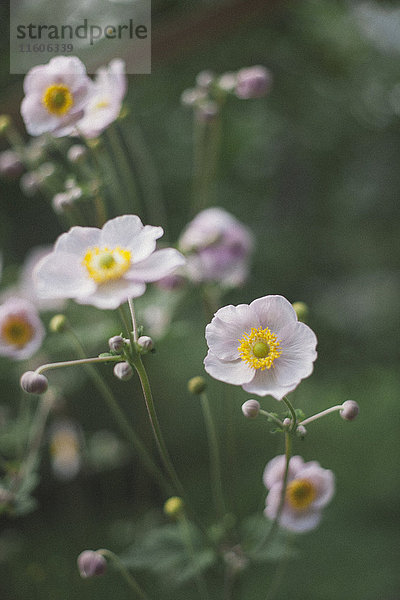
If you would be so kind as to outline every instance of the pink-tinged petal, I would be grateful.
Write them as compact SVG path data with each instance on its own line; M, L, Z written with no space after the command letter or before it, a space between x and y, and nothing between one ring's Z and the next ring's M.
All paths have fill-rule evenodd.
M280 400L296 386L297 385L289 386L282 386L277 380L273 366L270 370L266 369L264 371L258 370L256 371L254 379L249 383L243 386L244 391L261 396L272 395L275 399Z
M36 95L29 95L22 100L21 107L21 114L24 120L26 128L29 134L36 136L53 129L59 124L59 118L49 113L42 104L40 96Z
M62 252L54 252L41 260L37 266L34 273L34 280L38 297L59 298L75 298L93 293L96 288L95 282L88 277L87 271L77 256L73 254Z
M130 298L135 298L143 295L146 289L146 285L141 282L134 282L123 279L119 280L111 281L98 286L96 290L90 295L83 295L76 298L77 303L94 306L100 309L116 309Z
M300 479L308 479L316 489L316 497L312 504L312 509L320 509L330 502L335 492L335 478L334 474L331 470L322 468L317 461L313 461L305 463L304 467L298 472L297 477Z
M130 269L124 277L137 281L153 282L159 280L175 271L179 267L185 264L185 259L178 251L172 248L166 248L153 253L147 258L138 263L134 263Z
M257 314L263 327L267 327L274 333L280 337L281 330L288 325L297 321L297 316L292 306L288 300L282 296L278 295L268 295L253 301L250 306Z
M240 358L238 350L241 338L246 334L251 332L252 327L258 328L259 324L258 318L253 312L248 305L243 304L237 306L229 305L218 310L210 324L207 325L205 334L208 345L215 355L224 360L235 360Z
M210 351L209 351L204 361L204 367L207 373L218 380L235 385L242 385L250 381L254 376L254 370L249 367L243 360L231 361L222 361Z
M72 254L82 262L87 251L91 248L99 246L100 236L101 232L99 229L91 227L87 227L73 226L68 232L61 235L56 242L54 248L54 252L59 252Z
M284 509L280 517L279 522L280 526L290 531L297 533L303 533L315 529L320 523L322 516L321 512L317 510L302 512L298 514L292 511L286 510Z
M138 235L130 241L128 248L132 253L134 263L137 263L149 257L156 247L156 240L163 236L163 228L146 225Z
M269 489L277 483L282 483L286 466L286 459L285 455L279 455L270 460L266 466L263 475L263 484ZM303 468L304 464L302 457L297 455L298 456L292 456L289 463L288 480L289 481L297 477L298 471Z
M28 300L13 296L8 298L4 304L0 306L0 355L9 357L18 360L23 360L31 357L40 347L45 336L45 330L34 305ZM9 341L3 338L1 332L8 319L13 317L19 317L32 328L33 334L30 340L24 346L17 346L9 343Z
M80 59L74 56L58 56L51 59L46 67L49 73L53 78L55 82L65 82L70 88L74 89L78 83L79 84L83 81L88 80L85 66Z

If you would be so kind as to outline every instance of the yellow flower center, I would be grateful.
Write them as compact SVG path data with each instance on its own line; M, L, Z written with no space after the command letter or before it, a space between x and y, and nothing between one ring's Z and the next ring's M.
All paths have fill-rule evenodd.
M65 458L74 458L77 454L79 450L79 445L76 436L70 432L66 431L62 431L55 433L50 445L50 452L52 456L62 456Z
M277 335L272 332L268 327L264 329L261 327L257 328L252 328L250 334L244 333L243 337L239 340L240 344L238 349L241 359L249 364L252 368L264 370L269 369L273 366L275 359L281 355L281 351L279 351L279 342L277 339Z
M87 269L90 277L99 284L104 283L110 280L115 280L120 279L130 266L131 260L131 251L117 247L110 249L106 247L102 248L95 247L87 251L82 263Z
M42 98L42 102L49 113L53 114L57 116L62 116L69 112L74 103L73 96L68 87L68 86L60 84L53 84L47 88Z
M316 491L314 486L309 480L305 479L299 479L292 481L288 484L286 492L286 498L291 507L298 510L303 510L309 507L311 503L312 503L316 496Z
M21 316L16 315L12 315L4 323L1 330L1 336L7 344L19 348L23 348L32 338L34 334L34 330L31 324Z

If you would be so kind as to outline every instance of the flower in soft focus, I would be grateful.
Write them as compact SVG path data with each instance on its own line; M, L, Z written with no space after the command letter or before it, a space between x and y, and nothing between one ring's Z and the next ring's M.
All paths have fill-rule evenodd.
M123 99L126 93L127 85L124 60L119 59L115 59L111 61L107 67L102 67L97 70L83 118L77 124L77 131L89 139L99 136L103 130L107 128L119 115L121 108Z
M261 396L270 395L279 400L296 387L301 380L312 373L313 363L317 356L316 349L317 339L312 330L306 325L298 321L293 307L284 297L277 295L269 295L253 301L250 305L242 304L237 306L229 305L218 310L211 322L206 328L206 338L209 350L204 362L205 370L213 377L224 382L242 386L245 391Z
M253 239L249 230L233 216L221 208L209 208L199 213L186 227L179 240L179 246L182 252L187 255L187 270L190 278L195 282L212 281L218 282L225 286L232 287L241 285L247 277L249 257L253 247Z
M244 99L256 98L264 96L269 93L272 83L272 76L269 70L262 66L253 66L248 68L244 68L238 71L236 80L235 93L239 98Z
M18 177L23 172L24 168L19 155L15 151L11 150L6 150L0 153L0 175L10 178Z
M52 471L57 478L64 481L71 480L77 475L81 467L80 436L79 431L75 424L70 420L62 420L54 424L50 436L50 454Z
M58 238L53 251L39 263L34 274L38 296L50 298L72 298L80 304L89 304L101 309L115 309L130 298L140 297L145 291L147 282L153 282L172 273L176 268L184 264L185 259L177 250L170 248L156 250L156 240L163 235L162 227L144 226L137 215L124 215L108 221L101 229L75 226Z
M29 71L24 80L24 88L25 96L21 105L21 112L28 133L35 136L48 132L57 137L68 135L73 130L76 123L83 115L83 111L86 105L92 82L86 73L86 69L83 63L76 57L57 56L53 58L45 65L39 65L34 67Z
M279 518L279 525L288 530L299 533L308 531L317 527L321 520L323 507L329 503L333 496L335 488L335 481L333 472L320 466L317 461L304 462L301 456L293 456L290 460L286 489L283 506ZM266 501L265 515L273 520L277 518L282 496L282 490L286 460L285 455L280 455L271 460L266 466L263 477L264 484L269 490Z
M45 336L45 330L34 305L30 301L15 297L10 297L0 307L0 355L20 360L29 358L38 350Z
M82 578L88 578L104 574L107 568L107 563L105 558L98 552L90 550L85 550L78 556L77 561L78 569L80 574Z

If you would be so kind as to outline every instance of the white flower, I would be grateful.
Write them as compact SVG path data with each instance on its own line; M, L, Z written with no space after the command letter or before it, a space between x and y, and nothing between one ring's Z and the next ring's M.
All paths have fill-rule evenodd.
M29 71L24 80L24 86L25 96L21 105L21 112L27 130L29 134L36 136L46 132L50 132L57 137L68 135L74 128L75 123L83 116L83 110L87 102L89 92L93 83L87 75L85 65L76 57L58 56L50 60L48 64L36 66Z
M147 282L153 282L169 274L186 261L176 249L167 248L156 251L156 240L163 235L162 227L144 226L137 215L124 215L108 221L102 229L76 226L59 237L52 253L43 259L38 265L34 274L39 296L51 298L72 298L81 304L90 304L101 309L115 309L128 299L140 296L145 292Z
M39 348L45 335L45 331L42 323L33 304L26 300L15 297L10 297L5 303L0 306L0 355L6 356L20 360L30 358Z
M213 207L201 212L188 224L179 241L180 250L188 255L187 269L190 279L196 282L209 281L216 281L221 284L230 287L241 285L247 277L249 257L253 247L253 238L249 230L233 216L223 209Z
M127 85L125 73L125 64L123 60L119 59L114 59L109 63L108 67L102 67L97 70L96 77L91 89L90 97L86 106L84 116L77 124L77 131L82 134L87 138L93 138L99 136L103 130L107 128L119 115L121 108L123 99L126 93Z
M296 387L300 380L312 374L313 362L317 356L316 349L317 339L312 330L306 325L298 321L293 307L284 297L277 295L269 295L253 301L250 305L242 304L237 306L229 305L218 310L211 322L206 328L206 339L209 347L209 351L204 361L205 369L210 375L219 380L236 385L241 385L245 391L261 396L270 395L279 400Z
M281 527L298 533L308 531L317 527L321 519L323 507L329 503L333 496L335 488L335 481L333 472L320 466L318 462L312 461L305 463L301 456L294 456L290 459L287 483L284 501L281 513L279 517L279 523ZM265 515L273 520L277 518L282 495L282 490L286 460L284 455L273 458L266 466L263 477L264 484L269 490L266 502Z

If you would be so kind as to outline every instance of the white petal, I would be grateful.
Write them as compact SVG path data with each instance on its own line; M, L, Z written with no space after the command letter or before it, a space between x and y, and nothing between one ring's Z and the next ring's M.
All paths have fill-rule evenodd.
M250 367L245 362L240 359L235 361L222 361L210 351L209 351L204 361L204 367L207 373L208 373L213 377L221 381L235 385L242 385L250 381L254 376L254 370Z
M281 385L277 380L273 366L270 370L266 369L263 371L257 369L254 379L249 383L243 385L243 389L249 393L261 396L272 395L275 399L280 400L297 385L289 386L289 387Z
M206 339L209 347L215 355L224 360L235 360L239 358L238 348L240 344L240 340L246 332L250 334L252 327L259 328L259 322L258 318L248 305L242 304L237 306L229 305L218 310L211 322L206 328Z
M287 325L297 321L297 316L292 306L288 300L282 296L278 295L268 295L253 301L250 306L257 314L263 327L267 327L274 333L279 335L280 331Z
M101 233L101 239L100 241L101 245L108 246L112 248L118 246L125 248L140 234L144 227L139 217L135 215L130 214L117 217L108 221L103 227Z
M164 277L169 275L179 267L185 264L185 259L178 251L172 248L167 248L152 253L150 256L138 263L134 263L131 268L126 274L125 277L133 280L140 281L153 282L161 279Z
M290 531L298 533L303 533L316 528L320 523L322 515L320 511L298 511L296 512L284 509L279 520L280 526Z
M57 253L53 252L41 260L37 266L34 273L34 280L38 296L42 297L57 298L75 298L79 296L91 294L96 288L96 284L88 275L87 270L83 267L79 258L75 255L62 252Z
M330 502L334 494L335 488L335 479L334 474L331 470L322 468L317 461L311 461L304 464L304 467L295 475L300 479L307 479L313 484L316 489L316 497L312 504L312 508L321 508Z
M283 482L284 475L286 464L286 459L285 455L281 455L275 457L268 462L263 474L263 484L269 489L278 482ZM292 456L289 463L288 480L289 481L297 477L297 473L304 465L304 461L301 456Z
M21 112L27 131L30 135L36 136L46 132L53 131L59 123L59 118L49 113L44 107L39 96L35 95L29 95L22 100L21 107Z
M91 227L87 227L73 226L68 232L61 235L56 241L54 249L55 252L61 252L75 255L82 262L87 251L91 248L99 246L100 236L101 231L99 229Z
M83 295L80 297L76 297L76 302L80 304L91 305L101 309L116 309L130 298L135 298L144 294L146 287L144 283L140 282L134 282L123 279L111 281L98 286L96 290L90 295Z
M313 370L313 363L317 357L316 347L317 339L314 333L308 326L298 321L294 326L290 325L285 328L281 331L280 345L281 355L274 363L275 373L277 381L284 386L291 386L298 383L303 379L309 376Z

